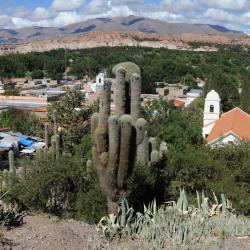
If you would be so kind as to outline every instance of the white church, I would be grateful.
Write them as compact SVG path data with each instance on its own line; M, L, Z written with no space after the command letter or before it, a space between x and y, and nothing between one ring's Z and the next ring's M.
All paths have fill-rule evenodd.
M236 144L242 141L250 141L250 115L249 115L238 107L231 110L225 113L221 114L220 104L221 101L219 95L216 91L212 90L207 95L205 101L204 109L203 128L203 136L206 140L206 144L213 146L226 144L230 143L234 143Z

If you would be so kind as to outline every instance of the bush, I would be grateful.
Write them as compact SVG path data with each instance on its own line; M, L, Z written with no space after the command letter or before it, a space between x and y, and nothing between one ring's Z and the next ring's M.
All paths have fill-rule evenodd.
M35 115L29 113L25 111L19 110L14 108L10 108L5 111L1 113L0 114L0 127L7 128L8 128L13 131L17 131L21 132L25 134L39 136L43 136L44 132L43 131L42 125Z
M209 193L215 192L217 195L221 192L225 193L232 202L238 213L250 214L250 186L249 182L250 174L250 144L238 145L230 145L220 148L211 149L211 148L204 146L196 147L190 146L181 152L174 149L170 149L168 164L165 168L166 185L165 190L165 199L175 199L179 189L184 187L191 196L191 198L196 197L196 190L205 190Z
M81 160L64 156L60 156L59 160L56 160L53 154L47 154L40 158L36 157L33 159L21 160L20 165L23 170L23 179L13 185L10 190L7 196L10 201L18 203L23 207L29 210L38 210L53 213L58 215L62 215L73 211L75 200L79 191L84 191L88 183L88 181L85 176L84 166L81 164Z
M78 193L78 194L75 205L75 211L76 211L75 215L77 219L83 220L88 223L97 223L100 219L102 217L107 214L106 200L104 195L96 182L88 191Z
M44 74L42 70L34 70L31 74L32 79L42 79L44 76Z

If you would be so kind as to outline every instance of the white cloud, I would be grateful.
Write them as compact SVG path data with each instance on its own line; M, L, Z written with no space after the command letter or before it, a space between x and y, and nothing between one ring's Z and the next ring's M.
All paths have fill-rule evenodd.
M52 3L51 8L52 8L57 11L59 12L62 11L70 11L75 10L79 8L84 4L85 0L54 0Z
M21 17L19 18L24 17L28 17L26 16L30 15L30 10L24 6L19 6L13 10L12 16L15 17Z
M225 10L241 11L245 11L246 9L250 8L250 5L249 0L199 0L199 2L208 6L212 8L220 9Z
M13 17L11 18L13 23L16 29L17 28L22 28L36 25L35 23L25 18L19 17Z
M231 13L224 10L217 9L213 9L211 8L206 11L204 15L205 16L216 22L227 23L237 24L242 25L250 25L250 12L244 14L240 16L238 16L231 14Z
M163 0L163 4L166 8L169 11L173 13L187 12L191 12L199 10L201 7L201 5L198 0Z
M89 14L87 15L96 14L103 15L107 14L105 12L109 11L111 9L112 5L111 6L111 1L105 0L93 0L88 3L88 4L85 8L85 13Z
M13 27L14 25L10 16L6 15L0 15L0 27L4 27L9 28Z
M29 17L30 20L35 21L51 19L57 16L58 13L55 11L49 8L48 9L40 7L39 7L35 9Z

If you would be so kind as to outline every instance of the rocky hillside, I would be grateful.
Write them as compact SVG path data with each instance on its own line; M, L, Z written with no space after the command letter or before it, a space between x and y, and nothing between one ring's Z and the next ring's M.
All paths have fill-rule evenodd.
M241 32L228 29L224 27L216 25L200 24L174 23L169 23L162 21L148 18L133 16L126 17L106 18L98 18L89 20L79 23L71 24L67 26L59 28L51 27L33 27L18 29L0 29L0 44L18 44L38 40L42 40L58 38L73 35L96 31L103 32L140 32L148 34L176 35L181 35L189 33L204 35L225 35L244 36L245 34Z
M217 35L184 34L179 36L167 36L156 34L149 34L138 32L89 32L87 33L51 39L34 41L16 45L0 45L0 55L15 53L26 53L34 51L37 52L42 52L60 48L64 48L73 50L80 49L102 47L132 46L137 46L157 48L163 47L170 49L187 50L192 49L189 42L195 42L208 43L209 46L202 45L195 49L198 50L213 51L217 50L215 45L220 44L237 45L250 46L250 37L237 37Z

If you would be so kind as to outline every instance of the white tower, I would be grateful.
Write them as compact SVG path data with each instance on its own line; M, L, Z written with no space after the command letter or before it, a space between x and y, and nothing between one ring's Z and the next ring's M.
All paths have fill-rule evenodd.
M215 123L214 122L219 119L220 115L220 100L221 102L219 95L216 91L212 90L207 94L205 101L204 111L203 126L203 136L205 137L210 134L211 131Z

